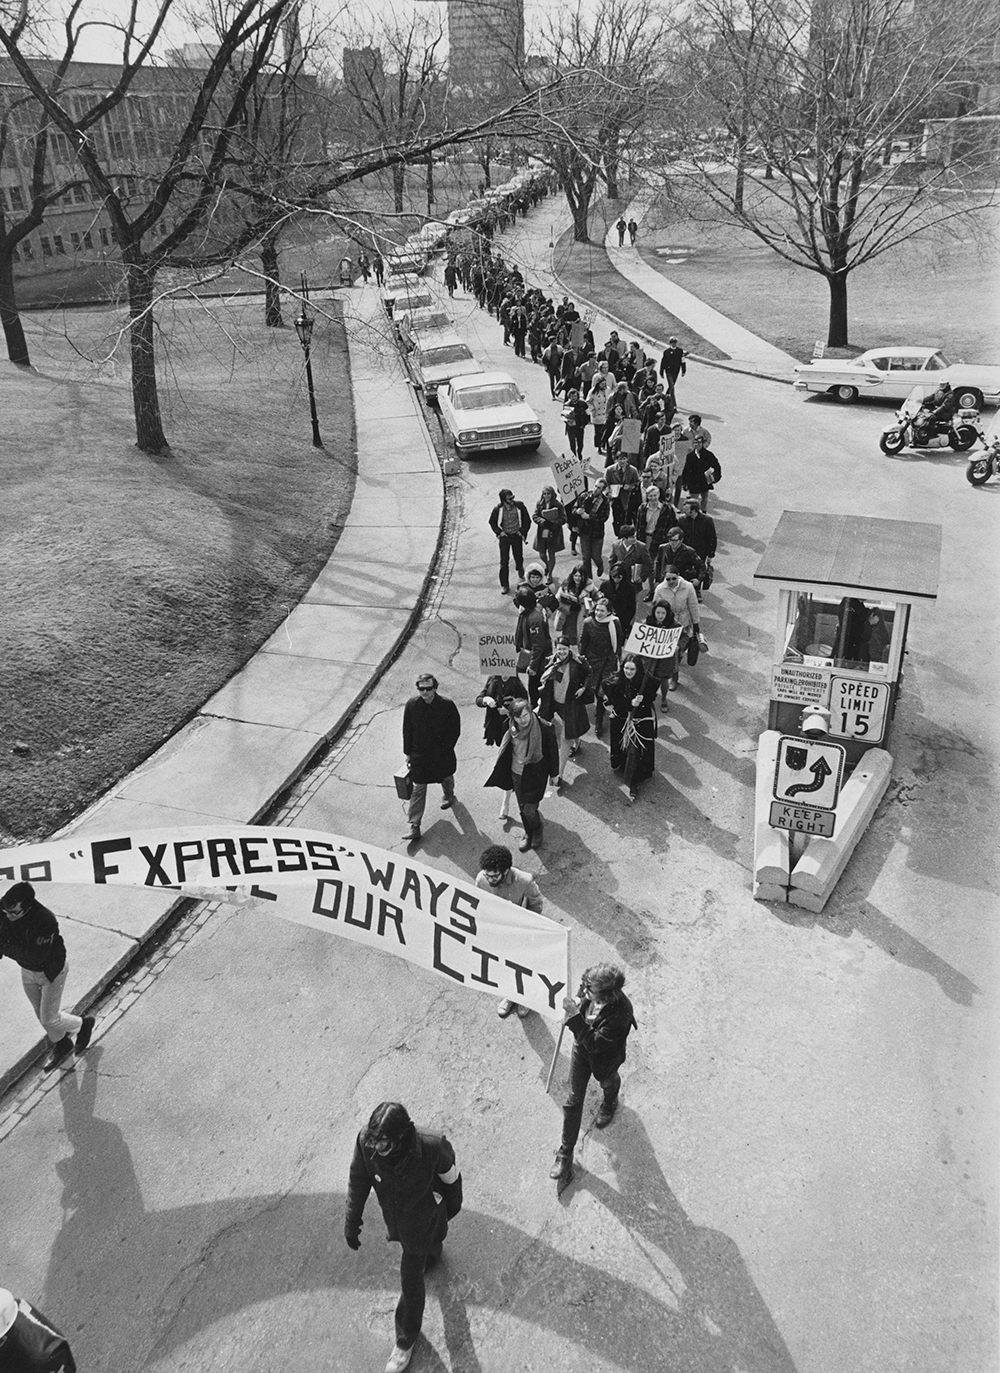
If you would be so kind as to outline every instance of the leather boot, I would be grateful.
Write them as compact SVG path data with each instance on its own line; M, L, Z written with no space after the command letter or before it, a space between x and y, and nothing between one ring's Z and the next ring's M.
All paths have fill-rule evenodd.
M568 1181L572 1175L574 1153L572 1149L566 1150L561 1147L555 1154L554 1163L550 1171L550 1178L557 1181L562 1180Z

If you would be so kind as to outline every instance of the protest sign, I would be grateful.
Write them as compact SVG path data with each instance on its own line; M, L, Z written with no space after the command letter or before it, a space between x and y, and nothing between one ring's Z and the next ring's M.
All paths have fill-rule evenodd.
M573 455L568 457L561 455L552 462L553 484L563 505L567 505L585 490L584 460Z
M677 650L681 631L680 627L665 628L643 623L637 623L632 626L623 651L654 659L670 658Z
M582 348L585 340L586 327L585 322L581 319L577 319L572 322L570 329L570 346L575 350Z
M642 433L641 421L637 419L624 419L622 422L621 453L631 455L638 455L641 449Z
M516 673L517 651L514 646L515 640L514 631L507 633L481 634L478 639L480 672L487 675L501 673Z
M0 851L0 880L150 887L226 898L236 887L279 917L337 935L399 957L471 989L518 1001L555 1021L562 1018L561 999L569 981L567 929L557 923L476 887L474 883L366 843L328 833L295 828L221 825L217 827L167 827L20 846Z

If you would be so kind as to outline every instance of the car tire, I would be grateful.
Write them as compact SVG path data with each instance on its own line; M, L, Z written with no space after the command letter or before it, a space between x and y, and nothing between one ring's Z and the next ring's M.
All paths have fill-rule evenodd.
M525 445L525 451L530 452L536 452L540 447L541 441L540 439Z
M848 385L840 385L830 388L830 392L839 403L852 403L857 400L859 392L856 387Z
M972 409L981 410L983 406L983 397L981 392L973 387L955 388L959 407L965 409Z

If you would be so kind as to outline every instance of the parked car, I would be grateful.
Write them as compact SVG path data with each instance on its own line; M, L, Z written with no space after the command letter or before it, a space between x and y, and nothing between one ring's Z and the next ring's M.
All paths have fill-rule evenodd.
M382 301L387 314L395 318L396 312L410 311L434 306L435 300L427 284L418 277L410 275L398 278L386 284L382 289Z
M422 272L425 265L425 256L421 250L403 248L387 252L384 257L387 278L397 277L405 275L418 275Z
M436 402L438 389L456 377L482 373L481 365L461 337L452 329L414 334L412 347L408 353L406 361L415 385L423 389L425 399L430 403Z
M1000 402L1000 366L951 363L940 350L930 348L897 347L872 349L853 359L818 359L795 368L797 389L830 394L842 402L853 402L862 394L896 401L905 400L915 385L922 385L930 391L944 381L951 383L962 408L979 409L985 404L996 405Z
M454 323L450 316L438 306L410 309L405 308L393 313L400 339L412 346L418 335L432 331L453 329Z
M512 377L502 372L486 372L454 378L437 392L442 422L450 434L458 454L520 447L536 451L541 441L542 426Z

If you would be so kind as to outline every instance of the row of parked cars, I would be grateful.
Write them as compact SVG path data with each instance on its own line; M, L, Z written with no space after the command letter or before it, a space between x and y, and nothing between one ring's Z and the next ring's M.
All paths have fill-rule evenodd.
M385 255L387 275L382 294L383 303L392 320L412 383L423 392L428 403L439 407L442 423L460 457L515 447L535 451L541 443L542 425L512 377L500 371L485 371L460 335L425 278L420 275L433 252L452 230L474 225L474 216L489 204L502 205L507 198L523 190L540 172L529 170L487 193L490 198L475 200L443 221L431 221L407 241L400 250Z

